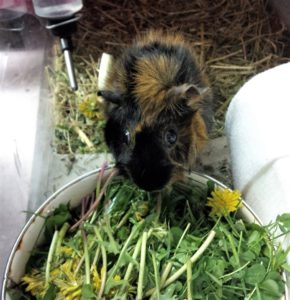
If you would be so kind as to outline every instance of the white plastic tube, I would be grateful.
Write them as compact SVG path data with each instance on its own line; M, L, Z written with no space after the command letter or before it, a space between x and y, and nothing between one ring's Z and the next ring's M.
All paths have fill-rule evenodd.
M290 212L290 62L276 67L255 76L244 85L233 98L226 115L226 133L228 140L232 163L232 167L234 186L242 191L244 198L250 205L264 223L268 223L272 220L276 219L276 216L285 212Z
M113 56L109 54L103 52L100 61L99 69L98 82L98 90L102 90L105 89L106 85L106 82L109 70L111 69L113 61Z

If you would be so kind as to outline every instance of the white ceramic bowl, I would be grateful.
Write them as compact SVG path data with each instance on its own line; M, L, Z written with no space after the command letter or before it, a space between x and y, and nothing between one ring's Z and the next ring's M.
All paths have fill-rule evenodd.
M2 289L2 300L10 300L7 290L13 282L18 283L24 274L26 265L30 255L31 251L36 245L41 243L43 235L43 227L45 219L42 217L45 217L52 213L60 204L65 204L70 203L71 207L75 207L79 205L82 198L87 195L91 194L94 190L96 186L96 180L100 169L98 169L85 174L69 183L56 192L44 202L30 219L24 227L15 243L11 253L6 267ZM248 205L244 201L244 204L240 211L242 218L247 222L255 222L261 224L260 220ZM209 179L213 181L218 186L226 189L225 185L211 177L201 174L193 172L190 176L199 183L206 184ZM285 288L285 296L281 298L284 300L288 299L286 286ZM108 175L108 170L104 175Z

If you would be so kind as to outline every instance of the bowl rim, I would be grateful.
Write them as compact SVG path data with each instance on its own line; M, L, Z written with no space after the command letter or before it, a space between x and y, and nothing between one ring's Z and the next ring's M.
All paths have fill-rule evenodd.
M63 185L47 198L35 211L29 219L25 224L22 229L15 241L9 255L6 263L2 285L1 299L6 300L7 284L9 279L8 275L16 251L23 237L27 230L31 225L40 212L49 204L61 193L70 187L81 181L86 178L95 174L99 173L102 168L100 167L85 173ZM232 189L217 179L210 176L200 172L192 171L188 174L193 174L199 177L210 180L219 186L226 189ZM242 201L244 206L252 215L259 225L264 225L260 219L248 204L243 200ZM283 271L282 276L285 282L285 287L284 300L288 299L288 289L286 283L286 275ZM104 170L108 170L114 168L114 165L109 164Z

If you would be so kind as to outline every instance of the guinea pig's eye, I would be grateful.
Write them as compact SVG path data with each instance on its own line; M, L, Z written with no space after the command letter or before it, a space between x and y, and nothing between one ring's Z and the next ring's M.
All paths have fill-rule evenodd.
M165 140L165 143L169 146L171 146L175 144L177 140L177 133L174 129L170 129L166 131L164 136Z
M124 144L125 142L128 146L130 144L131 140L131 135L129 131L129 130L126 129L124 132Z

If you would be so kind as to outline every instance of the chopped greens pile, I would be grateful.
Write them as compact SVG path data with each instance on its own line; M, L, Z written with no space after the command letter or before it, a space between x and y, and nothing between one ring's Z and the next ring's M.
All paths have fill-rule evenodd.
M246 223L238 217L236 212L226 211L227 204L232 204L231 191L224 190L227 195L224 212L219 214L213 204L217 194L221 202L223 189L215 187L210 180L206 186L190 178L189 182L175 184L171 190L160 193L149 193L141 190L128 181L118 176L109 176L104 183L101 171L95 193L82 199L81 206L74 210L62 204L51 216L46 218L45 229L46 243L40 248L34 250L21 283L10 291L12 299L36 299L40 300L61 299L196 299L259 299L264 300L281 299L285 289L285 284L282 274L283 270L289 270L286 260L288 250L283 250L277 238L290 231L290 213L279 216L275 222L265 226ZM233 195L237 197L237 192L233 190ZM236 208L242 205L240 201Z

